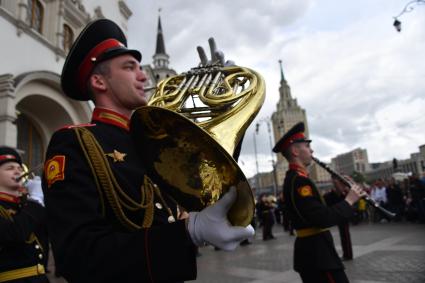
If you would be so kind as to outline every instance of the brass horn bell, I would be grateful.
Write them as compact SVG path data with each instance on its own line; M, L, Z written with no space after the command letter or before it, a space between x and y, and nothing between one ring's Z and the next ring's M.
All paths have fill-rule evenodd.
M148 106L137 109L131 118L131 133L137 145L142 149L141 156L145 162L149 176L160 188L168 193L184 208L189 211L198 211L214 203L234 185L237 190L237 197L228 214L229 222L235 226L247 226L251 222L255 207L252 191L246 178L232 155L237 145L241 140L247 128L258 112L264 100L265 90L264 81L259 74L249 69L236 66L228 67L214 65L210 66L194 68L187 73L169 78L159 83L156 92L151 98Z

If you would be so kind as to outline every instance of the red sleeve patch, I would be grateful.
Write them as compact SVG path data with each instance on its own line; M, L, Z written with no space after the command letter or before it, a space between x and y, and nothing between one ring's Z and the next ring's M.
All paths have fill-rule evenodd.
M63 155L57 155L50 159L46 162L44 170L49 189L51 185L57 181L62 180L64 180L65 160L65 156Z
M313 192L311 186L306 185L306 186L301 187L297 189L298 193L301 197L309 197L313 196Z

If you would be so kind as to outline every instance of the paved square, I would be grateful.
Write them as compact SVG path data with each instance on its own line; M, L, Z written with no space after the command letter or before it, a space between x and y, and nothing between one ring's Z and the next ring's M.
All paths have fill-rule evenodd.
M382 283L386 282L403 283L425 283L425 225L406 223L378 223L376 224L362 224L350 227L353 244L354 260L345 262L346 270L351 283ZM227 283L240 282L258 283L265 282L297 283L301 282L297 273L292 270L293 243L295 238L283 232L281 225L275 225L274 232L276 239L265 242L261 240L261 230L257 234L253 244L244 247L240 247L234 252L214 251L213 247L205 247L200 249L202 255L198 259L198 279L192 282L206 283L219 282ZM337 249L341 253L340 241L337 229L333 227L332 231Z

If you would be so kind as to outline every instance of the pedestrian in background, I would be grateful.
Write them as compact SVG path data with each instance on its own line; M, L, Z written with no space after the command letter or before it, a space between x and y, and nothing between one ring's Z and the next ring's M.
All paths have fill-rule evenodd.
M341 222L337 225L338 227L341 244L341 249L342 247L343 254L341 258L343 261L352 260L353 256L352 244L350 232L350 224L348 220L346 220ZM347 192L345 191L340 191L336 188L344 187L340 181L336 179L332 179L334 186L328 193L324 194L324 198L326 202L327 206L331 207L336 204L344 200Z

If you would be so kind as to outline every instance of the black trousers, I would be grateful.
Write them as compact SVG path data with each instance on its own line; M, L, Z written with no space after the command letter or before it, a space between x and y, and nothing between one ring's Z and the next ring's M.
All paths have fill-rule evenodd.
M300 272L300 275L303 283L349 283L349 281L343 269L338 269L340 270L318 271L312 271Z
M343 252L343 258L346 259L350 260L353 259L353 255L351 238L349 230L349 223L346 223L338 225L339 233L340 233L341 245Z

